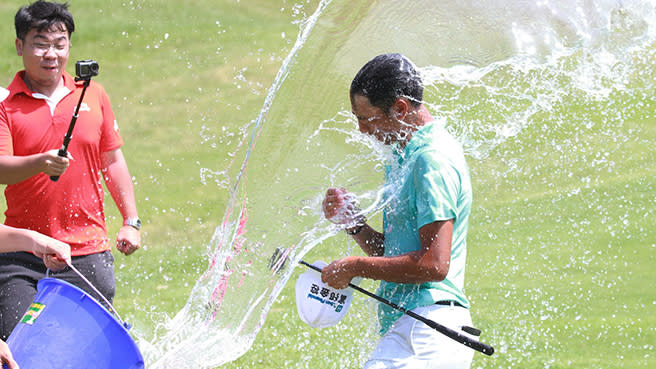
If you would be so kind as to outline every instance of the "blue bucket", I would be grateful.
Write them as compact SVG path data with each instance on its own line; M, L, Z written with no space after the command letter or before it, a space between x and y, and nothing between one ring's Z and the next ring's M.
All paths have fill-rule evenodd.
M36 295L31 306L12 332L7 341L15 360L22 369L141 369L145 367L141 353L124 326L105 308L81 289L62 280L46 277L38 282Z

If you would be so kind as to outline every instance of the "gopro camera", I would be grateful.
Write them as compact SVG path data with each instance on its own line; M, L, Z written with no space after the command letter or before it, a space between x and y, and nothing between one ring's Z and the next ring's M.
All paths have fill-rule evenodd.
M99 66L97 62L93 60L83 60L76 62L76 74L79 79L89 79L94 76L98 76Z

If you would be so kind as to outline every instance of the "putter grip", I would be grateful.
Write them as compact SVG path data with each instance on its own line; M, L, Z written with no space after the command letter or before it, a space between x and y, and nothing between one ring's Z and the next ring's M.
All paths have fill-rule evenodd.
M62 157L66 157L67 156L67 152L66 149L62 148L58 151L58 156ZM50 180L54 182L57 182L59 178L59 176L50 176Z
M494 347L490 345L484 343L461 334L460 333L443 326L429 319L426 319L413 313L412 311L407 311L406 314L416 318L424 323L430 327L436 330L450 338L470 348L489 356L493 355L494 351Z

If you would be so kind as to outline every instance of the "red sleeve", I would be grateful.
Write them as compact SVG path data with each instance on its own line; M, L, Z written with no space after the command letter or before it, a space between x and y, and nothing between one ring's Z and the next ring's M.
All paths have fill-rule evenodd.
M5 105L0 103L0 155L13 155L13 149L12 136L9 127L8 117L5 109Z
M119 131L118 125L110 103L109 97L101 85L97 84L99 91L99 97L102 109L103 121L101 128L101 132L100 151L103 152L111 151L119 148L123 145L123 141Z

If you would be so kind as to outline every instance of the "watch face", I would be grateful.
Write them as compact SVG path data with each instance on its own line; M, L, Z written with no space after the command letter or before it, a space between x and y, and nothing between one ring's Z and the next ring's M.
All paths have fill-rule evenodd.
M140 219L128 219L125 223L125 225L128 225L133 227L137 229L138 231L141 227L141 223Z

